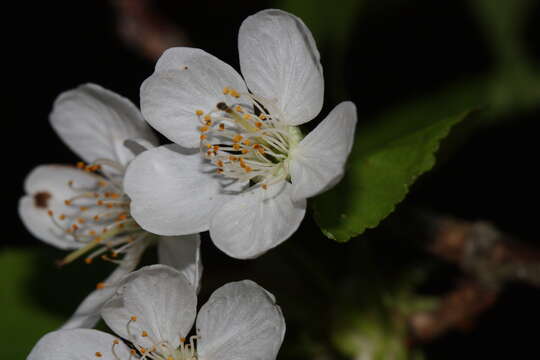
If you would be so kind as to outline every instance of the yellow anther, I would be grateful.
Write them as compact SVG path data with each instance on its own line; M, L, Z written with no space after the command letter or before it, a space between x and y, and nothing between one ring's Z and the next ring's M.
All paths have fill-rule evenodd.
M121 195L117 193L110 193L109 196L113 199L117 199L121 197Z
M206 132L210 129L209 128L208 126L201 126L199 130L201 131L199 132Z
M149 334L145 331L142 331L141 336L143 337L147 337L148 335Z
M225 95L229 94L230 90L229 87L224 87L223 92L224 96Z
M86 221L86 219L82 218L78 218L77 221L79 224L84 224Z
M232 146L234 150L238 150L236 151L240 150L241 146L237 143L234 143L236 144L232 144L234 145Z
M66 216L65 214L60 214L59 219L61 220L65 220Z
M239 98L240 96L240 95L236 90L232 89L230 89L230 95L236 98Z
M121 213L123 214L118 215L118 220L123 220L127 219L128 215L125 213Z
M89 233L90 236L95 236L96 235L96 231L94 230L90 230Z
M212 145L209 143L207 143L205 144L208 149L212 148Z
M219 167L223 167L224 165L223 161L219 160L216 162L216 165Z
M195 113L197 116L201 116L205 113L201 110L196 110Z
M258 129L262 128L263 124L262 122L256 122L255 125Z
M246 114L243 115L243 119L248 120L251 118L251 115L246 113Z
M204 134L200 135L200 140L204 140L208 137Z
M71 228L72 228L73 231L75 231L79 229L78 225L76 224L72 224Z
M102 353L100 352L96 352L95 355L97 357L102 357Z
M214 151L218 151L220 149L219 145L213 145L213 149Z
M237 159L238 158L232 155L231 155L227 158L231 161L236 161Z
M117 339L115 339L114 341L113 339L113 344L116 345L117 345L121 342Z
M103 206L104 204L105 203L101 200L97 200L99 201L96 201L96 205L99 206Z
M249 139L245 139L242 143L247 146L249 146L251 143Z
M186 339L185 337L180 337L180 341L181 343L185 343Z
M76 167L80 169L86 168L85 167L85 166L84 162L77 162Z
M266 115L261 113L258 117L259 117L260 120L265 120L267 118Z
M81 212L84 212L88 210L88 207L83 206L79 206L81 207L79 208Z
M119 253L116 251L111 251L111 257L115 258L118 257Z
M211 116L207 114L207 115L204 116L204 120L206 123L210 122L210 124L212 119Z
M137 317L135 316L131 316L130 320L133 321L137 321Z
M238 134L236 135L232 138L233 142L237 143L241 141L244 138L240 135Z
M107 182L103 180L99 180L98 183L99 186L101 187L105 187L107 184Z
M96 215L93 217L94 221L99 221L100 217L99 219L99 215Z
M243 108L239 105L236 105L235 107L235 111L239 113L244 113L244 112Z
M96 289L101 289L105 288L106 284L104 282L100 282L96 284Z
M247 154L249 151L249 149L243 148L241 150L242 155L243 154Z
M141 354L145 354L147 351L147 349L143 347L142 346L139 350Z
M71 206L72 202L71 200L65 200L64 203L66 206Z
M85 258L85 260L84 260L86 264L91 264L93 262L93 258L87 257L89 258Z
M252 168L248 166L245 166L244 169L246 173L248 173L252 171Z
M137 354L136 350L132 349L130 351L131 356L132 355L136 355Z
M107 203L106 206L107 208L111 209L114 205L111 203Z
M99 243L103 240L102 239L101 237L95 237L93 240L94 242ZM105 228L103 232L106 232L106 230Z

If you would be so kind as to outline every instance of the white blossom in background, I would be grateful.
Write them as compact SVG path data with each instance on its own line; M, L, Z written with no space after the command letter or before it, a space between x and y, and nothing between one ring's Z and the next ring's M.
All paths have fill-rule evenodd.
M253 258L278 245L294 233L305 215L306 199L329 189L341 179L353 143L357 110L352 102L342 102L305 138L297 126L306 123L316 117L322 108L324 91L323 74L318 51L311 33L299 18L279 10L265 10L247 18L240 27L238 42L242 77L230 66L202 50L184 47L168 49L158 61L154 73L141 86L141 108L145 118L151 125L175 143L149 150L133 161L127 169L124 186L131 199L132 215L143 228L162 235L175 235L209 230L215 245L229 255L238 258Z
M102 317L118 337L97 330L79 329L61 330L47 334L34 347L27 360L94 360L99 359L124 360L133 359L162 360L272 360L276 358L285 334L285 321L273 295L252 281L247 280L229 283L216 290L201 308L196 319L197 292L183 274L170 267L162 265L153 265L138 270L126 276L115 294L103 308ZM196 318L195 335L187 338ZM122 339L127 340L132 346L128 348Z
M24 224L34 236L55 247L72 251L58 263L67 264L83 256L88 264L99 258L118 264L117 268L85 299L64 327L93 327L99 319L99 312L103 304L114 292L116 283L127 273L135 269L144 250L153 243L157 243L160 262L173 266L184 271L192 283L198 285L202 269L199 252L200 239L198 234L172 237L156 236L142 229L132 218L129 208L130 201L123 191L122 181L126 165L138 153L157 144L157 139L143 120L139 110L127 99L94 84L87 84L61 94L56 100L50 118L51 125L64 142L87 163L79 162L77 166L57 165L43 165L36 168L27 176L24 186L26 194L19 200L19 214Z

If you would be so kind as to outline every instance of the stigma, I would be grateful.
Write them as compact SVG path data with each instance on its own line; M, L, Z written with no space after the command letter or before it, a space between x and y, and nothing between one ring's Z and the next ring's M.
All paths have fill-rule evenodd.
M229 87L224 87L223 94L230 97L230 101L217 103L215 107L206 112L201 109L195 109L195 115L199 118L200 146L203 156L216 167L216 173L227 178L249 183L266 190L269 186L282 181L289 180L289 158L291 151L302 139L302 134L298 128L287 124L283 121L283 116L274 103L250 93L241 93Z

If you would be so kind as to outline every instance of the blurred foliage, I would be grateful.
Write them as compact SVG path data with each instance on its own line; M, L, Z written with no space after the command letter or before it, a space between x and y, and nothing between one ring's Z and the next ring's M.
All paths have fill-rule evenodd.
M10 359L24 359L38 339L44 334L56 328L62 324L63 318L49 309L39 306L26 285L31 281L31 276L35 270L40 254L32 249L25 250L19 249L11 249L0 252L0 271L3 275L2 288L0 295L0 308L7 310L3 312L0 324L0 332L2 336L2 357ZM53 282L52 277L48 282Z
M439 143L449 132L452 126L465 118L468 113L437 119L424 117L414 111L408 116L400 112L375 122L366 128L358 128L356 140L349 159L349 166L346 177L332 190L323 194L316 199L315 208L315 216L325 235L339 242L343 242L362 233L368 228L376 227L380 221L393 211L396 204L403 200L410 187L421 174L431 169L435 162L434 152L439 148Z

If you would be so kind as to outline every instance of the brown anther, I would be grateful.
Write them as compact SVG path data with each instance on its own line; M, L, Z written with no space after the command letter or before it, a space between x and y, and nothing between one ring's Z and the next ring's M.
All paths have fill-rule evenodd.
M220 149L219 146L220 145L213 145L213 149L214 151L218 151Z
M223 174L223 170L220 168L219 168L216 170L217 174Z
M186 339L185 337L180 337L180 341L181 343L185 343Z
M147 349L143 347L142 346L139 350L141 354L145 354L147 351Z
M116 251L111 251L111 257L116 258L118 257L119 253Z
M102 353L100 352L96 352L95 355L97 357L102 357Z
M103 180L99 180L98 182L98 186L103 187L105 187L107 184L107 182Z
M67 182L68 186L73 186L74 182L73 180L70 180Z
M258 117L259 117L260 120L265 120L267 118L266 115L261 113Z
M204 140L208 137L204 134L200 135L200 140Z
M248 166L245 166L244 169L246 173L248 173L252 171L252 168Z
M126 226L122 223L121 223L117 225L117 228L120 229L124 228Z
M84 258L86 259L84 260L86 264L91 264L93 262L93 258L89 257L86 257L88 258Z
M136 355L137 354L136 350L132 349L130 351L131 356L132 355Z
M85 167L85 166L84 162L77 162L76 167L80 169L86 168Z
M233 142L237 143L241 141L244 138L239 134L236 135L232 138Z
M121 342L117 339L115 339L114 341L113 339L113 344L116 345L117 345Z
M72 202L71 200L65 200L64 203L66 206L71 206Z
M84 224L86 221L86 219L82 218L78 218L77 221L79 224Z
M84 212L88 210L88 207L82 206L79 207L79 208L81 212Z
M54 214L52 210L48 210L47 213L48 215L52 217Z
M121 213L123 214L118 215L117 219L119 220L123 220L127 219L127 214L125 213Z
M149 334L145 331L142 331L141 336L143 337L147 337L148 335Z
M204 120L207 125L211 125L212 121L211 121L212 119L210 115L205 115L203 119L204 119Z
M137 321L137 317L135 316L131 316L130 319L132 321Z
M219 167L223 167L224 165L223 161L219 160L216 162L216 165Z
M224 130L225 128L225 124L221 123L220 125L219 123L219 130Z
M251 115L246 113L246 114L243 115L243 119L248 120L251 118Z
M100 217L99 219L99 215L96 215L93 217L94 221L99 221Z
M95 237L93 240L94 242L99 243L103 240L102 239L101 237Z
M110 193L110 197L113 199L117 199L120 198L121 195L117 193Z
M225 104L227 103L221 102L220 102L216 105L217 109L224 111L230 111L230 108Z
M89 233L90 236L95 236L96 235L96 231L94 230L90 230Z
M96 205L99 206L103 206L104 202L102 200L98 200L97 202L96 200Z
M262 184L261 187L265 190L267 190L268 186L267 184Z
M231 155L227 158L231 161L236 161L237 159L235 156Z
M262 122L256 122L255 125L258 129L262 128L263 124Z
M65 220L66 216L65 214L60 214L59 216L59 220Z
M106 207L110 209L113 208L114 205L112 203L108 203L107 202Z
M240 96L240 95L236 90L232 89L230 91L230 95L236 98L239 98Z
M76 224L72 224L71 228L72 228L73 231L75 231L79 229L78 225Z

